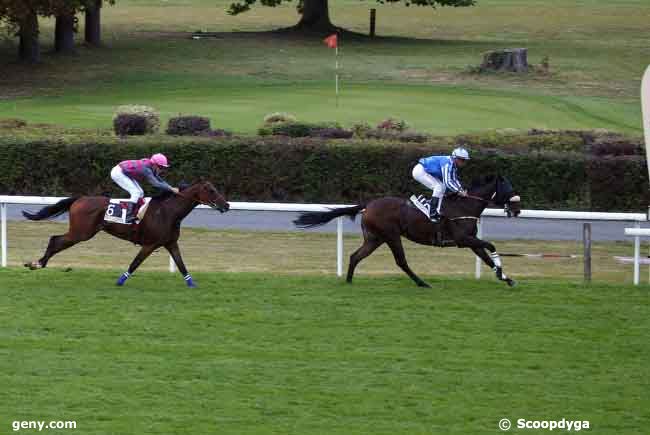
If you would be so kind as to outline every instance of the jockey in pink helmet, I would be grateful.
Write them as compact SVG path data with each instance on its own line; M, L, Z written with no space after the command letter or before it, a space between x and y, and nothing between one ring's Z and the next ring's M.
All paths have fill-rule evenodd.
M134 211L137 203L144 196L144 192L139 183L146 179L153 187L166 191L169 191L177 194L179 189L171 186L160 177L161 168L165 168L169 167L168 160L163 154L157 153L150 157L138 160L130 160L122 161L112 169L111 174L113 181L130 194L128 210L127 211L127 223L132 223L135 219Z

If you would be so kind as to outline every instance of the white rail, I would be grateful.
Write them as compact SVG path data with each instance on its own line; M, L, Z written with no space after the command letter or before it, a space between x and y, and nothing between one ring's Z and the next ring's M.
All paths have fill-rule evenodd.
M531 210L523 210L519 218L554 219L596 221L611 221L634 222L639 226L640 222L648 220L644 213L613 213L591 212ZM327 211L333 208L347 207L351 205L337 204L303 204L279 203L234 202L230 202L230 210L251 211L296 212ZM16 196L0 196L1 233L2 257L2 267L6 267L8 255L7 250L7 204L34 205L51 205L65 198L63 197ZM337 218L337 275L342 277L343 271L343 218ZM504 211L500 209L486 209L482 216L489 217L505 217ZM480 279L481 271L481 260L477 257L475 276ZM170 272L175 270L174 264L170 257ZM481 222L479 220L479 233L484 236ZM207 206L199 206L200 209L207 209Z
M640 228L638 223L634 228L625 228L624 232L626 236L634 236L634 278L633 276L634 285L639 285L640 265L640 237L650 237L650 228Z

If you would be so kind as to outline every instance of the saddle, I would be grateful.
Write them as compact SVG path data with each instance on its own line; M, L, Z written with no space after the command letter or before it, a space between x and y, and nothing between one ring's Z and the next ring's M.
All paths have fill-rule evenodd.
M408 205L415 208L423 213L429 223L434 227L432 243L434 246L441 247L447 247L456 246L456 243L449 237L445 233L441 224L446 219L443 215L440 223L434 223L429 220L430 212L430 199L429 199L423 195L415 196L417 195L412 195L407 202Z
M104 216L104 221L114 223L128 225L126 221L129 202L127 201L116 199L110 199L107 209ZM136 216L136 221L131 225L137 225L144 217L148 208L151 198L143 198L145 199L140 199L136 205L134 213Z

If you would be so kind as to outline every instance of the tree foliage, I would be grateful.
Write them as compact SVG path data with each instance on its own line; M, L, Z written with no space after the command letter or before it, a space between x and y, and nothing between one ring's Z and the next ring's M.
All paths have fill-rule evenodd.
M0 0L0 19L12 23L20 23L26 18L34 14L45 17L55 16L62 14L74 14L85 10L86 8L91 7L95 4L95 0ZM106 2L110 4L114 4L116 0L107 0Z

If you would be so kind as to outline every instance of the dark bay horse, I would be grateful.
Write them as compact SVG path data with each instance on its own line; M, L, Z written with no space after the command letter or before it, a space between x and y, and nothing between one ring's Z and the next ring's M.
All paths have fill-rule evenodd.
M165 194L151 200L145 215L137 230L131 225L105 222L104 217L110 199L106 197L73 197L64 199L53 205L45 207L36 213L22 212L28 220L42 220L58 216L69 211L69 228L67 234L51 236L43 258L24 265L32 270L46 267L52 256L81 242L89 240L102 230L117 237L143 246L126 271L118 280L117 284L122 285L148 256L157 249L164 247L168 250L189 287L196 287L183 262L178 244L181 222L198 204L204 204L223 213L229 210L229 204L210 182L202 181L185 188L178 194Z
M326 212L316 212L304 213L294 222L297 227L308 228L322 225L340 216L348 216L353 219L359 212L363 213L361 224L364 238L364 244L351 255L346 280L351 283L356 266L385 242L389 245L397 265L420 287L430 287L412 271L407 263L401 239L403 237L420 244L469 248L495 271L497 278L512 286L516 283L503 272L501 260L493 244L476 237L478 218L490 202L503 207L509 217L518 216L521 210L520 197L516 195L510 182L502 176L491 176L475 181L469 191L468 197L450 196L444 200L442 213L444 217L438 225L433 223L406 198L385 197L374 200L365 205L336 209Z

